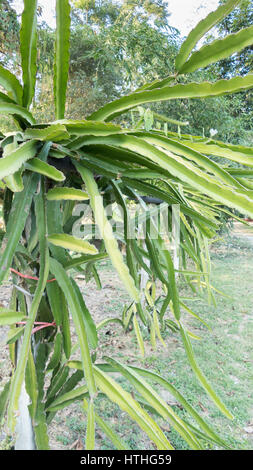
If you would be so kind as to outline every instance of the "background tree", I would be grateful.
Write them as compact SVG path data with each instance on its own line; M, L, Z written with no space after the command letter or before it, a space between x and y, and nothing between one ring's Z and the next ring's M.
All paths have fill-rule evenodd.
M223 37L228 34L235 33L244 28L251 26L253 23L253 4L252 0L243 0L219 25L218 30L219 34ZM217 66L219 75L222 77L227 78L233 74L238 74L243 75L249 73L253 68L253 46L249 46L241 51L236 53L231 57L218 62ZM220 0L220 4L224 3L224 0Z
M68 105L67 112L69 117L83 116L87 115L103 104L118 97L122 92L126 93L141 85L146 81L152 80L168 74L172 70L174 57L178 48L177 43L178 32L168 26L169 15L164 5L160 5L159 2L128 2L119 3L109 1L88 3L78 2L73 2L76 7L72 9L71 47L70 54L70 84L67 101ZM41 51L42 56L41 66L44 68L50 66L53 59L53 49L44 45L44 41L53 40L53 33L44 24L43 29L44 36L40 36L40 49L45 50L46 55ZM43 90L38 99L39 113L46 106L47 113L52 111L48 109L48 93L44 94L45 88L50 91L50 77L45 79ZM86 8L87 4L89 8L87 21ZM141 3L145 6L140 7Z
M19 45L18 41L19 25L16 12L14 8L12 8L12 1L6 0L2 0L0 8L0 59L1 63L6 63L15 57L18 52Z
M234 117L237 124L237 135L241 134L238 140L241 141L247 141L249 145L252 145L253 139L253 95L251 90L246 93L241 93L233 102L233 97L227 97L227 101L231 111L231 117ZM243 28L250 27L253 23L253 4L252 0L243 0L220 24L218 30L222 37L227 34L235 33ZM217 65L216 71L219 76L225 78L229 78L232 74L243 75L253 71L253 46L249 46L239 52L234 54L231 58L220 61ZM236 110L233 105L237 101Z

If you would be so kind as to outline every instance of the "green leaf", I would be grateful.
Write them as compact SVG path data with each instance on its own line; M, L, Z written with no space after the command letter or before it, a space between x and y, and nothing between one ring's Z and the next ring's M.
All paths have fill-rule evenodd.
M69 371L67 367L66 368L64 363L63 365L55 370L52 375L49 387L48 388L47 387L45 408L47 408L58 395L58 392L61 393L62 388L66 385L69 373Z
M147 142L161 147L177 155L181 155L185 157L189 160L196 162L199 166L205 169L209 172L211 172L221 180L230 185L240 187L240 184L226 171L218 164L199 152L191 148L191 141L188 146L188 142L184 141L184 143L162 136L158 135L143 133L138 133L137 136L141 138ZM202 152L205 154L206 145L202 143Z
M37 151L38 147L37 142L32 140L22 144L15 150L11 152L4 158L0 158L0 179L2 179L17 172L26 161L34 157Z
M22 175L22 170L21 170L5 178L5 182L7 187L13 192L19 192L23 190L24 189Z
M153 128L152 127L154 122L154 118L153 113L149 108L144 111L143 119L144 117L144 122L145 130L148 131Z
M80 307L83 314L83 319L85 324L86 332L87 330L88 341L90 342L92 349L96 349L98 345L98 341L97 332L96 326L85 303L83 296L77 284L74 280L75 279L71 278L71 282L74 289L79 302Z
M175 76L173 75L174 76L169 76L164 79L161 80L157 79L149 83L147 83L140 87L134 90L137 92L145 90L151 90L157 88L161 88L168 85L173 81L175 81Z
M245 177L252 178L253 176L253 169L247 169L237 168L233 168L227 167L226 169L228 172L229 173L236 177Z
M156 276L160 279L160 281L168 287L169 285L169 280L165 275L161 267L161 260L159 260L158 253L156 249L155 248L154 243L151 239L149 233L147 233L146 236L146 242L149 255L150 259L152 263L152 266Z
M129 368L136 372L140 375L154 382L160 384L164 388L168 390L176 399L190 414L196 421L202 429L206 434L208 436L215 440L218 445L222 446L226 446L223 440L212 430L208 424L196 411L176 388L165 379L158 374L155 373L146 369L142 369L137 367L130 366Z
M208 424L197 412L183 396L172 384L158 374L151 371L147 369L143 369L138 367L132 366L127 366L131 371L135 372L140 376L146 377L150 381L160 385L165 389L169 391L176 399L195 420L198 424L205 434L205 438L209 437L215 441L219 446L223 447L228 448L228 446L213 430ZM96 366L101 370L105 372L118 373L119 371L118 367L110 363L101 363ZM80 370L82 366L80 361L68 361L68 367Z
M99 159L94 156L89 154L89 152L84 152L80 151L81 157L82 165L91 171L100 174L104 175L108 178L116 178L127 168L125 164L122 169L122 164L117 162L105 161L99 158ZM81 142L84 138L80 138L76 140L73 145L78 145L78 140Z
M154 307L153 314L153 321L156 334L160 341L163 345L165 348L166 346L166 345L161 335L160 325L159 324L158 315L156 310Z
M197 43L204 35L207 32L229 14L242 0L229 0L224 3L226 4L221 5L214 11L210 13L207 17L200 21L194 29L190 32L185 41L184 41L176 58L175 65L177 70L180 71L183 65L187 59L189 55Z
M95 218L95 220L99 228L101 236L104 241L106 250L125 287L132 299L138 302L139 300L139 294L135 286L134 280L130 275L129 271L123 260L123 257L118 247L117 242L114 237L111 225L107 219L103 204L103 200L98 190L97 185L91 172L85 168L80 164L75 163L76 167L85 183L87 191L90 197L90 202Z
M81 190L73 188L67 187L56 187L51 189L50 189L47 194L47 199L50 200L78 200L80 201L89 199L89 195L85 192Z
M150 179L158 179L162 176L157 172L152 172L149 170L142 170L135 168L136 169L124 171L121 175L123 177L141 179L147 180Z
M202 153L205 153L205 155L212 155L224 158L230 160L252 167L253 165L253 153L252 148L248 147L239 146L231 145L232 144L227 145L217 141L197 142L192 142L183 140L182 143L188 147ZM232 169L227 169L228 172Z
M215 200L223 204L233 208L236 208L245 214L253 216L253 200L249 192L243 194L238 190L222 184L214 178L210 178L207 174L195 167L194 168L186 161L176 159L174 155L162 152L162 151L139 138L128 135L118 135L116 136L103 137L103 143L125 148L138 153L148 158L176 177L188 184L192 187L211 197ZM83 145L93 144L93 138L87 137L83 143ZM97 141L101 138L97 137Z
M28 357L25 376L25 384L26 390L30 398L31 402L29 406L29 412L32 419L36 418L35 417L37 406L38 392L38 388L36 370L34 360L32 353L30 348L30 350L28 356Z
M57 327L59 327L62 323L62 292L56 281L47 284L46 289L50 307Z
M64 263L64 267L66 270L73 269L73 268L81 266L86 263L91 263L109 258L107 253L97 253L99 254L89 255L85 255L73 258L65 264Z
M126 450L130 448L119 438L119 437L112 429L110 424L110 426L102 419L95 413L95 421L105 434L112 442L118 451L119 450ZM86 412L88 409L88 403L86 399L84 399L83 402L83 407Z
M55 181L59 181L60 182L65 180L65 176L62 172L58 170L53 166L43 161L38 158L33 158L25 165L28 170L41 174Z
M22 177L22 170L21 170L5 178L5 183L8 188L12 191L15 192L19 192L23 190L24 189ZM3 154L3 158L4 158L10 153L18 148L18 144L14 138L14 141L4 146Z
M71 354L71 333L70 328L69 313L68 308L65 297L62 291L60 292L61 300L62 321L62 327L63 343L63 347L66 358L69 359L69 358Z
M6 344L10 344L8 345L15 343L22 335L24 331L24 326L22 327L17 327L13 329L9 329L7 336Z
M54 369L58 366L61 359L62 347L62 333L58 332L55 337L54 342L54 348L53 353L47 366L47 370Z
M96 285L98 289L102 289L102 285L100 277L96 268L95 264L94 263L91 267L91 271L93 275L93 277L96 283Z
M17 294L18 292L16 288L14 287L13 287L10 298L9 306L9 310L10 309L15 311L17 307ZM15 365L16 357L16 348L15 344L10 344L8 348L9 350L10 362L11 360L12 365ZM14 324L13 326L9 328L9 330L8 334L12 334L11 333L12 331L18 329ZM8 335L7 336L7 342L8 340Z
M107 395L109 399L115 403L133 419L155 444L159 450L171 450L173 448L157 424L139 404L133 398L130 393L126 392L116 381L93 365L94 373L97 385L100 390Z
M53 400L49 400L51 404L54 399L57 399L62 395L73 390L80 380L82 380L84 375L82 370L78 370L68 378L67 377L63 383L62 381L62 385L59 389L59 393L55 394L54 397L58 396L56 397L58 398L53 398ZM50 424L55 415L57 411L58 410L50 412L49 410L49 413L47 413L47 423ZM64 361L64 366L59 370L68 370L69 373L68 367L65 366L65 362ZM88 398L88 391L86 387L86 394ZM48 406L46 403L46 407Z
M30 128L26 129L24 133L25 137L29 138L30 139L37 139L43 141L53 141L55 142L67 139L71 138L70 137L65 126L61 124L53 124L45 128L40 129L38 128Z
M153 111L152 110L153 116L153 117L160 121L177 125L178 126L185 126L189 125L189 122L187 121L181 121L173 119L164 115L162 115ZM137 109L139 110L143 110L142 112L144 112L144 109L139 106ZM148 89L150 89L149 87ZM159 87L160 89L160 86Z
M4 387L0 394L0 423L1 425L2 421L4 418L8 402L9 397L9 393L11 381L9 380L4 386Z
M83 399L85 395L86 397L88 394L88 390L87 386L80 386L59 396L48 406L47 411L52 412L54 412L64 408L77 400Z
M4 102L0 100L0 114L9 115L13 115L14 117L18 117L25 121L26 124L34 124L35 120L30 112L26 109L21 106L12 103Z
M63 233L63 214L61 206L61 201L47 201L47 215L48 231L48 235L56 233ZM69 261L70 257L64 248L56 246L52 244L50 246L50 251L55 259L57 259L62 265Z
M0 65L0 84L5 90L11 94L13 99L17 104L22 105L22 98L23 92L22 87L20 83L16 77L11 72ZM6 102L8 102L12 101L8 96L3 98ZM1 96L2 98L2 93ZM1 97L0 100L2 99Z
M67 366L72 369L82 370L82 362L77 360L72 360L67 362Z
M168 274L169 279L169 283L168 288L169 289L172 302L173 306L173 312L175 316L176 319L179 320L181 315L180 311L180 307L179 298L176 282L174 267L171 257L171 256L168 250L162 250L163 257L164 259Z
M95 448L95 418L94 407L94 403L93 399L90 399L88 404L87 417L86 439L85 444L85 450L94 450Z
M103 320L96 325L96 327L97 331L101 329L110 323L117 323L121 325L124 330L124 324L121 319L116 317L111 317L113 318L108 318Z
M138 190L143 192L147 195L156 197L166 202L170 205L172 204L176 204L180 203L180 208L182 212L186 215L190 216L195 222L200 221L213 228L217 228L217 224L212 221L198 212L182 203L169 195L168 196L168 192L161 190L153 185L140 181L136 181L132 179L124 178L124 182L129 186L133 187Z
M13 100L7 95L1 92L0 93L0 102L2 102L16 104L14 100ZM1 137L4 138L4 134L1 133Z
M250 46L253 42L253 26L243 29L236 33L229 35L223 39L218 39L209 44L204 46L199 50L193 53L190 58L180 69L180 74L189 73L213 63L226 58L239 51L246 47Z
M47 427L46 418L44 396L45 376L46 368L46 364L48 357L48 345L44 343L40 343L37 350L36 371L38 388L37 405L35 418L33 422L34 435L36 444L36 448L39 450L49 450L49 439L47 431L48 431Z
M80 253L91 254L97 254L98 252L95 246L86 241L67 234L50 234L52 235L48 236L48 241L53 244L57 246L60 246L66 249Z
M83 368L87 384L89 391L91 397L96 393L96 388L92 370L92 365L88 342L87 332L84 318L84 314L82 310L80 305L79 298L73 285L70 278L67 275L63 267L59 262L54 259L50 258L50 270L56 279L63 292L69 305L73 320L75 325L80 347Z
M10 310L3 308L1 308L0 311L0 325L10 325L14 324L23 320L25 316L25 313L23 312L18 312Z
M179 302L182 308L186 310L189 314L196 318L202 323L210 330L211 330L211 327L207 324L209 323L207 323L187 306L184 302L180 301Z
M15 251L20 239L25 226L25 223L29 213L33 195L36 189L37 183L37 175L24 175L24 191L15 194L9 216L5 235L3 239L0 254L0 282L2 282L9 269L10 268Z
M216 394L210 385L197 364L195 359L192 346L188 337L188 335L184 328L180 322L180 330L186 352L191 366L196 376L210 397L223 414L230 419L234 419L232 415L227 409L220 399Z
M24 9L22 15L20 34L20 46L21 60L23 75L23 106L29 108L35 93L36 71L37 42L37 0L24 0Z
M54 74L54 93L56 117L57 120L64 118L66 97L66 92L68 79L69 63L69 50L70 28L70 6L68 0L56 0L56 34L55 51Z
M89 160L92 155L93 159L91 160L92 164L99 163L101 160L101 163L110 165L109 167L104 167L112 170L114 177L122 173L126 170L132 171L132 163L137 164L156 172L160 172L161 170L158 165L156 165L144 157L136 153L121 148L121 149L110 145L93 145L92 143L92 147L85 147L85 151L79 151L82 157L82 162L84 156L88 154ZM169 178L172 176L163 169L163 175ZM86 140L83 140L81 144L77 146L79 148L85 145ZM73 144L74 148L76 146L74 142ZM115 166L112 166L113 162ZM97 142L99 144L102 142Z
M139 246L136 240L133 239L131 244L131 248L132 246L134 256L141 267L152 277L152 272L149 266L144 261L142 253L140 251Z
M138 322L138 321L135 314L134 313L133 320L134 329L139 346L141 354L143 357L145 356L145 352L144 343L140 328Z
M65 127L69 133L69 134L79 136L89 135L100 136L115 134L124 132L124 130L118 125L107 123L88 120L71 120L64 119L60 120L55 122L57 122Z
M129 382L133 384L136 389L149 404L166 420L168 419L172 425L176 430L186 441L192 449L201 449L201 445L191 431L185 424L176 414L173 410L144 379L131 369L127 366L114 359L105 356L105 360L123 375Z
M252 88L253 86L253 74L249 74L243 77L237 77L227 80L220 80L213 83L206 82L198 83L194 82L186 84L179 84L172 86L168 86L161 88L134 93L107 104L99 110L91 115L88 119L101 121L106 120L111 120L115 117L127 111L132 108L145 103L164 101L172 99L201 98L220 96L231 93L235 93Z

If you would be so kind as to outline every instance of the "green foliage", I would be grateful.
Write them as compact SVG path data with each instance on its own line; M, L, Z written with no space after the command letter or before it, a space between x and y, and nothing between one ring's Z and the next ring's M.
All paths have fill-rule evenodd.
M251 26L253 21L253 6L251 0L242 0L238 6L219 24L219 32L224 36L228 34L235 33L243 29ZM225 77L232 73L236 73L245 74L249 72L253 68L252 49L252 45L247 47L238 53L227 59L220 62L219 67L220 71L218 73ZM221 0L220 3L225 3Z
M23 96L23 106L29 108L35 92L36 72L37 40L37 0L31 1L24 1L24 8L22 16L22 20L20 34L20 47L21 59L23 75L23 85L24 89Z
M90 9L88 15L88 23L83 17L81 8L72 8L72 22L70 48L69 86L68 90L66 113L68 117L79 119L85 115L89 114L106 102L114 99L126 92L144 83L143 78L147 81L169 73L173 68L173 62L177 48L176 41L177 33L172 29L165 28L168 16L167 10L163 7L157 6L158 11L156 15L152 14L155 20L155 24L150 24L150 14L131 2L117 3L108 1L106 2L96 2L96 7ZM47 119L52 111L48 104L48 96L52 94L51 73L53 58L53 49L54 33L45 25L40 25L38 33L39 39L38 44L40 61L39 68L44 73L38 84L39 99L35 101L39 116L43 109ZM144 6L148 9L148 1Z
M68 79L69 49L70 25L70 9L69 2L64 0L56 0L56 21L57 25L56 30L55 56L54 73L54 91L56 115L56 119L60 119L64 118L66 94L67 83Z
M6 0L2 0L0 8L0 54L3 55L4 59L7 60L12 56L12 53L18 51L18 40L19 26L16 12L11 5L12 2Z
M157 341L164 343L162 332L167 328L179 333L191 368L218 409L229 419L233 415L221 401L201 370L194 355L191 339L199 340L198 336L186 329L181 312L182 307L206 326L205 322L182 302L177 282L179 272L184 277L194 294L205 293L210 304L215 302L210 276L209 242L219 228L219 215L223 212L234 218L233 210L253 218L253 198L249 172L237 173L230 170L233 162L251 166L252 148L224 143L215 140L168 130L168 124L181 126L182 118L176 121L140 108L141 119L134 127L105 122L135 109L137 105L178 100L217 97L249 90L253 87L252 74L213 81L187 81L179 75L191 64L190 70L208 65L224 56L224 40L232 53L249 44L242 31L236 37L239 41L235 47L234 36L202 47L207 52L204 62L202 52L192 52L197 40L236 5L236 1L229 1L197 26L183 44L176 61L178 71L162 80L156 79L127 95L103 106L83 120L64 119L67 95L69 65L70 5L66 0L56 2L57 21L55 40L54 73L54 100L57 121L46 119L43 123L28 110L35 93L36 0L29 11L25 0L20 35L21 61L23 72L22 84L4 68L1 73L5 93L0 94L0 113L12 115L18 128L16 132L1 135L2 158L0 162L5 230L1 245L0 281L7 277L10 267L14 282L12 304L2 315L2 322L11 324L11 356L16 365L10 384L3 392L4 412L7 406L8 428L14 434L19 410L19 397L25 380L31 401L29 409L32 418L37 449L49 449L47 427L58 410L78 399L84 399L83 408L87 416L86 449L93 449L95 445L95 421L118 448L125 448L124 444L94 411L98 394L105 395L122 409L143 430L158 449L173 449L155 416L168 420L174 429L192 449L204 449L206 444L228 447L169 382L150 373L147 378L163 384L173 392L201 429L192 426L170 407L144 378L147 374L141 369L131 368L108 356L97 361L98 330L108 322L96 325L74 278L76 273L84 273L87 279L92 275L100 288L101 283L95 264L106 256L110 258L129 297L121 318L111 318L126 329L132 327L143 355L145 351L145 334L155 350ZM126 35L128 25L149 28L148 20L150 13L161 26L166 18L163 3L154 1L133 3L126 1L121 9L116 3L114 12ZM75 200L82 198L90 201L92 213L88 222L93 230L97 224L100 234L100 243L80 239L73 235ZM178 227L178 253L182 265L175 266L166 241L175 229L172 204L176 204L181 223ZM92 41L96 41L95 32L89 24L91 11L96 17L98 26L103 13L94 2L78 2L78 7L86 10L85 20L75 17L76 23L85 22L84 32L93 31ZM123 213L115 215L124 230L115 231L109 222L108 205L120 204ZM145 237L140 237L130 210L138 203L141 208L140 221L145 222ZM71 360L76 348L71 345L69 314L74 321L81 361ZM162 218L156 220L157 207L149 206L150 197L158 199L161 208L166 208L165 218L167 229L163 232ZM109 374L115 371L127 380L137 395L128 392ZM140 85L139 76L145 73L145 66L140 71L137 59L134 85ZM25 327L14 334L13 322L23 321L25 311ZM125 50L127 61L137 51L130 42ZM166 123L166 128L153 128L154 116ZM14 352L22 336L19 358L14 360ZM22 291L15 279L23 272ZM222 158L222 164L209 160L209 156ZM91 53L88 67L92 67L94 57ZM163 293L157 292L157 284L162 285ZM120 250L120 245L125 247L125 258ZM111 34L110 24L106 25L105 30ZM76 387L82 378L85 386ZM117 27L114 41L119 41ZM116 49L116 59L123 52ZM146 277L144 285L140 270ZM47 286L54 282L55 289ZM77 371L70 375L72 367Z

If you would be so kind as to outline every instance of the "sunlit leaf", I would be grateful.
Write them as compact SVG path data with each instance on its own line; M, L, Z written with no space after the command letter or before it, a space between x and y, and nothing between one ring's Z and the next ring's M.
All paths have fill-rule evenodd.
M55 102L56 118L60 119L64 118L67 86L69 65L69 50L70 28L70 6L68 0L56 0L56 37L55 52L54 75L54 96Z
M57 246L60 246L66 249L74 251L79 253L92 254L97 254L97 250L95 246L86 241L67 234L50 234L52 235L48 236L48 241L53 244Z
M23 106L29 108L35 93L36 71L37 45L37 7L38 3L37 0L24 0L24 9L22 15L20 34L20 48L23 78Z

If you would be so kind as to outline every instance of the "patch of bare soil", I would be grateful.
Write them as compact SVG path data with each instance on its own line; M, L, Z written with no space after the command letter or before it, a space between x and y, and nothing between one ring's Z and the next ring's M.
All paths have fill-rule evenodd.
M11 365L9 359L9 354L8 347L5 343L8 330L8 327L1 327L0 330L0 392L9 377L11 369ZM8 307L11 293L11 284L5 281L0 288L0 307L4 308Z
M232 235L237 237L239 238L243 238L243 239L248 241L253 244L253 222L249 222L248 225L245 225L239 222L235 222L233 225Z

